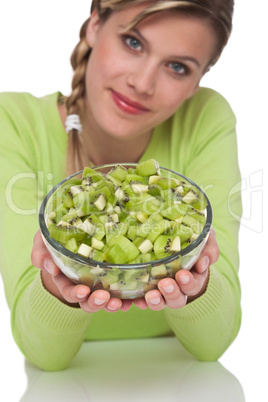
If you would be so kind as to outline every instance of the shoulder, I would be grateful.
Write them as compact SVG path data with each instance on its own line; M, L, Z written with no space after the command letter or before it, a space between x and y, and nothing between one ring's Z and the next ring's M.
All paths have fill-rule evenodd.
M2 113L7 113L7 114L11 113L17 115L23 114L25 117L25 113L35 112L33 111L40 109L49 102L55 102L58 93L53 94L42 97L37 97L29 93L25 92L4 92L0 94L0 109Z
M214 120L218 117L219 118L230 118L235 119L234 113L228 101L221 94L214 90L209 88L204 87L200 87L196 94L189 99L185 101L183 105L184 111L189 110L187 111L191 111L197 115L210 115Z

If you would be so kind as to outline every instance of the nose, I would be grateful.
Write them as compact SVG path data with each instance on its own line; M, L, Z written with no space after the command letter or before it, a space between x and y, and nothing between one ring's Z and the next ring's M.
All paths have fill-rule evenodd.
M135 90L137 94L145 96L152 96L155 91L157 75L157 66L153 62L147 61L142 61L138 63L134 63L131 67L131 71L128 73L127 80L127 84Z

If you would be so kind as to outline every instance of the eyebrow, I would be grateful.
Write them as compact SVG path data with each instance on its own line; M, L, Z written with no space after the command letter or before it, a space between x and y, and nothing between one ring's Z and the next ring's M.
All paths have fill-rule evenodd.
M175 56L170 56L171 59L183 61L189 61L193 63L199 67L200 69L201 67L201 65L198 60L193 57L189 56L185 56L173 55ZM140 32L136 27L133 27L128 30L125 26L121 25L120 24L119 28L126 32L129 31L130 33L132 32L136 34L139 38L142 41L147 45L149 44L147 40Z

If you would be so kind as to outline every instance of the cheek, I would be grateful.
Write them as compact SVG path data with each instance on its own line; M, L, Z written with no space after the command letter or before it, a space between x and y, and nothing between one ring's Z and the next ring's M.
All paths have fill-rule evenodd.
M90 57L88 68L88 72L93 76L92 80L96 82L105 80L109 81L109 80L118 76L122 76L127 69L126 63L122 57L120 53L113 44L106 41L105 43L100 44L92 50Z

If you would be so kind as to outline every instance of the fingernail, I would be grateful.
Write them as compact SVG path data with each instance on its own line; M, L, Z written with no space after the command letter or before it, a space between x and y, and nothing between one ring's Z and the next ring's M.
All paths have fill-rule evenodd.
M118 310L117 309L118 307L107 306L108 309L112 311Z
M97 305L101 305L105 303L106 301L106 299L94 298L94 303Z
M200 265L200 271L203 272L209 267L209 260L208 256L203 256L205 257L202 257Z
M49 259L45 259L44 264L44 268L52 275L56 274L55 273L55 270L54 263Z
M82 299L86 297L88 295L86 294L81 294L77 293L76 297L77 295L77 298Z
M149 302L154 305L156 305L160 303L160 297L153 299L149 299Z
M172 293L174 291L174 287L171 283L170 285L166 286L163 287L163 290L167 293Z
M190 280L190 279L188 275L180 275L179 280L182 284L188 284Z

